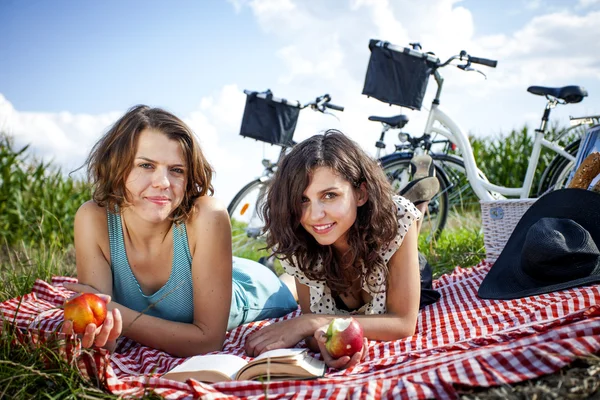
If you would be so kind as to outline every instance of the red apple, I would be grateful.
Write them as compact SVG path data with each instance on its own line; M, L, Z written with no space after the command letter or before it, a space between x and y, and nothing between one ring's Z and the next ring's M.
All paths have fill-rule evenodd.
M343 356L351 356L362 350L364 336L362 327L356 319L351 317L349 318L335 318L330 322L326 334L326 348L329 354L334 358L339 358Z
M84 293L67 301L64 305L64 319L73 321L73 329L75 333L84 333L85 328L88 324L93 323L98 327L104 322L107 312L106 303L103 299L96 295L91 293Z

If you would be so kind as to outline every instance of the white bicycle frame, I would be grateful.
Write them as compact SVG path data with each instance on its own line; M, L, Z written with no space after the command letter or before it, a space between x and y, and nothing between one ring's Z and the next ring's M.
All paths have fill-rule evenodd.
M480 200L494 200L504 198L504 196L518 196L522 198L528 198L533 182L534 175L538 164L542 145L561 155L572 162L577 159L555 142L545 139L547 120L551 109L558 105L558 99L548 98L545 114L540 127L535 132L535 137L523 186L519 188L512 188L496 185L490 182L482 171L478 169L470 143L467 136L459 126L452 120L450 116L440 109L439 104L444 79L436 69L433 74L438 88L429 113L425 128L424 133L431 135L435 133L442 135L455 144L460 151L464 162L466 175L471 186ZM424 58L433 63L439 64L439 59L432 54L426 53L395 45L387 44L388 49L401 52L420 58ZM453 58L462 60L461 56L454 56L443 65L447 65ZM472 68L466 69L481 72Z
M438 104L432 104L425 128L425 133L430 134L436 133L445 137L453 143L460 149L469 183L480 200L493 200L510 196L518 196L522 198L528 198L532 186L534 175L538 164L542 145L552 150L573 162L575 158L556 143L546 140L544 127L535 131L535 137L525 177L524 185L519 188L512 188L496 185L490 182L482 171L477 168L472 148L467 136L453 120L445 112L441 110Z
M542 120L540 128L535 130L535 136L523 186L518 188L512 188L496 185L490 182L482 171L478 169L471 145L466 134L450 116L440 109L439 100L443 79L437 70L434 74L438 89L436 97L432 104L425 127L425 133L430 135L436 133L445 137L457 146L461 153L469 183L480 200L494 200L504 198L508 196L517 196L528 199L533 182L534 175L539 161L542 146L548 148L561 155L572 162L575 162L575 157L570 154L561 146L554 142L549 141L545 138L547 119L550 109L554 108L559 102L555 99L548 99L545 116Z

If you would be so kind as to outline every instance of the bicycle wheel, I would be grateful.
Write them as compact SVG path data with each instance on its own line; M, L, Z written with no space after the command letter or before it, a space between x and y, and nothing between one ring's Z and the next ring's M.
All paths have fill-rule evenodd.
M228 207L228 212L230 216L232 225L232 249L235 256L253 259L256 259L268 253L259 249L266 247L263 232L264 222L260 213L260 207L264 198L267 184L260 179L256 179L245 186L236 194Z
M420 234L425 235L428 239L432 237L437 237L442 230L445 223L447 211L447 195L444 189L445 179L440 179L440 194L436 195L429 204L428 211L424 217ZM380 163L393 188L394 192L398 193L410 182L410 161L413 155L409 153L395 153L381 158ZM436 176L439 168L436 164Z
M458 157L446 154L430 153L436 169L436 174L440 182L440 191L429 204L421 229L420 235L429 240L439 237L445 227L461 227L466 225L464 219L468 212L474 210L479 211L479 204L478 199L472 190L466 176L463 160ZM398 192L409 183L410 176L409 169L412 153L395 153L380 159L381 165L392 184L394 191Z
M556 190L566 187L567 182L574 167L574 162L567 159L560 154L555 157L544 171L538 187L537 198L549 191ZM565 147L565 151L574 156L575 157L579 149L580 143L580 139L571 143Z
M445 188L448 197L447 218L444 227L446 229L468 228L479 229L480 225L480 206L479 199L473 190L466 175L466 171L462 158L453 155L443 154L432 154L432 157L435 161L439 169L444 170Z

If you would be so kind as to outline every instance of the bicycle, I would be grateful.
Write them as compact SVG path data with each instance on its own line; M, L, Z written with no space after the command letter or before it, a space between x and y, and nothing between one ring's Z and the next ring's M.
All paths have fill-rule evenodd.
M264 223L260 213L261 201L264 199L268 181L272 178L278 165L289 149L296 143L289 136L288 140L270 143L281 147L277 160L273 162L268 159L263 159L262 164L264 168L262 175L244 186L233 198L228 206L228 210L234 230L233 239L233 248L237 255L244 257L244 250L254 251L260 249L261 244L257 242L263 234L262 230ZM344 107L330 103L332 97L328 94L324 94L302 105L294 105L300 110L308 108L314 111L335 116L326 110L344 111ZM273 101L280 103L288 101L273 97ZM267 95L253 93L260 98L265 99ZM252 92L244 91L245 95L252 95ZM264 262L265 258L261 258L260 262Z
M559 143L569 130L551 140L546 139L551 110L561 104L577 103L587 96L585 89L577 86L568 86L557 88L530 86L527 91L533 94L545 96L547 101L541 120L541 127L537 129L523 187L509 188L492 184L477 166L468 137L449 116L439 108L444 79L438 71L456 60L460 62L456 67L464 71L475 71L484 74L470 65L474 63L494 68L498 61L472 56L463 51L443 62L432 54L421 52L421 45L413 42L410 49L379 41L377 45L418 58L426 58L433 67L429 75L433 75L438 87L430 109L423 135L417 138L401 130L410 120L403 114L390 117L370 116L369 120L383 123L380 139L376 143L376 157L398 193L410 180L410 162L415 152L429 153L434 161L436 173L440 181L440 191L429 204L421 230L421 235L429 239L439 236L447 223L449 211L463 204L463 200L471 191L478 200L492 200L512 196L527 198L530 194L542 146L558 153L543 173L536 193L537 197L549 190L564 187L571 172L579 146L580 138L563 147ZM228 209L233 219L236 215L235 208L242 204L242 214L251 208L256 210L256 199L261 197L261 193L251 193L253 189L264 186L277 163L272 164L267 160L262 160L265 167L263 176L245 186L234 198ZM385 148L384 137L389 129L400 129L400 144L395 144L395 152L381 157L381 151ZM261 235L262 221L253 216L249 219L245 232L248 237L256 238ZM432 148L439 143L444 147L438 153ZM437 134L446 139L436 141ZM255 200L241 202L243 198ZM457 150L462 156L456 155Z
M376 143L378 159L398 191L408 183L410 161L416 151L429 153L434 161L437 175L440 181L440 193L429 203L428 222L423 224L422 233L431 237L439 235L446 223L449 209L459 203L467 190L472 190L479 200L495 200L509 196L526 198L530 196L535 172L539 161L542 146L558 153L543 173L535 196L539 196L547 191L564 187L572 170L581 139L575 140L563 147L558 142L570 131L568 130L552 140L547 139L549 117L552 109L558 105L578 103L587 95L587 91L580 86L567 86L558 88L531 86L526 90L535 95L545 96L547 100L539 128L535 130L535 137L523 185L515 188L500 186L490 182L482 171L477 167L472 148L467 136L458 126L450 116L439 108L444 79L439 71L458 59L458 68L464 71L475 71L485 75L480 71L472 67L472 63L496 68L497 61L469 55L465 50L443 62L431 53L422 53L420 44L411 42L411 49L376 40L375 46L383 47L403 54L421 59L426 58L432 69L425 79L433 75L438 88L429 111L423 135L419 137L411 137L408 133L400 132L400 144L397 144L394 152L380 158L380 153L385 146L384 141L385 132L390 129L402 129L408 122L408 117L404 115L389 117L371 116L368 120L381 122L384 126L380 138ZM435 144L442 144L444 149L440 152L432 151ZM435 140L439 135L443 136L444 140ZM459 151L461 156L452 153ZM585 117L579 119L585 121Z

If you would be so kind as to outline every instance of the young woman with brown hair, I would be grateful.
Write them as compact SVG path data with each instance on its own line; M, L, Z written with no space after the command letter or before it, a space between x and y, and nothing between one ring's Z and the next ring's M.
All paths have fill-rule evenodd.
M301 317L272 324L251 335L246 342L246 350L249 355L256 355L275 348L292 347L304 339L313 350L320 351L330 367L345 368L359 362L366 352L366 344L361 353L333 360L324 349L324 335L328 324L335 317L354 316L363 327L365 337L374 340L396 340L414 334L419 308L436 300L440 296L431 289L431 271L422 271L427 262L421 262L417 248L418 230L416 222L421 219L421 214L411 201L394 194L380 166L355 143L338 131L329 131L301 142L284 158L275 175L263 211L268 236L267 243L281 260L287 272L294 277L302 313Z
M93 186L93 199L82 205L75 216L75 243L78 284L64 285L73 291L99 293L112 297L107 318L101 327L88 325L82 339L82 345L114 348L116 339L122 334L140 343L181 357L221 350L227 330L247 322L284 315L298 307L288 288L267 268L253 261L232 257L230 221L225 207L212 197L212 170L190 128L181 120L165 110L140 105L131 109L97 142L87 160L89 179ZM72 333L72 321L65 321L63 332Z

